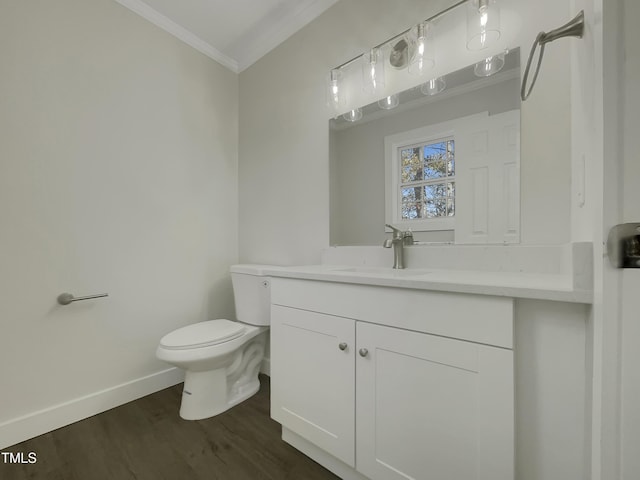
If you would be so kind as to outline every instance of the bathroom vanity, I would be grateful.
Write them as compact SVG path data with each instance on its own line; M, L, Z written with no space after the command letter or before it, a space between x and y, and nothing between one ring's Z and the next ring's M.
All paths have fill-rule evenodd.
M557 304L589 302L590 291L574 287L570 276L559 274L413 269L399 270L383 267L314 265L272 271L271 382L271 416L283 426L283 439L345 479L468 478L499 480L515 479L516 460L514 342L515 311L517 299L548 299Z
M288 278L272 278L271 366L272 370L272 417L283 425L283 438L345 478L395 479L425 478L422 472L430 471L430 478L512 479L514 466L513 299L509 298ZM311 446L328 455L329 465L311 451Z

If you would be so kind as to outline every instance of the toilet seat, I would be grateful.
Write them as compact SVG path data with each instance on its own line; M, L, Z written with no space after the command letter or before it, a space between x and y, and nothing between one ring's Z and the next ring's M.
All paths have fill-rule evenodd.
M161 347L172 350L182 350L206 347L228 342L241 336L245 333L246 328L243 324L223 319L200 322L180 328L164 336L160 341Z

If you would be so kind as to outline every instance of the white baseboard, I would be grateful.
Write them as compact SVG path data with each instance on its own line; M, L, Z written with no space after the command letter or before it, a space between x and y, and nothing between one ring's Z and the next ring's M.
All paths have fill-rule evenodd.
M0 424L0 450L5 448L105 411L182 382L184 378L184 371L176 367L165 370L57 405L16 418Z

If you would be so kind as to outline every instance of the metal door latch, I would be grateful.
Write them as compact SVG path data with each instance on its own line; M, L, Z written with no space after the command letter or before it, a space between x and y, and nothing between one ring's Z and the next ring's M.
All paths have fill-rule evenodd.
M616 268L640 268L640 223L626 223L613 226L609 233L607 241L607 252L611 265Z

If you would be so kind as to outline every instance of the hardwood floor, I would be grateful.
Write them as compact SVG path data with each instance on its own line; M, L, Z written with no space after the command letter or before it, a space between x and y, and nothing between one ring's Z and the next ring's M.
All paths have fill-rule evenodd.
M201 421L184 421L178 415L182 384L178 385L3 450L3 452L23 452L27 462L29 452L35 452L38 461L33 464L18 464L4 463L0 457L0 479L5 480L128 480L181 480L185 479L230 480L288 479L303 480L337 479L337 477L281 440L280 426L269 417L269 377L261 376L261 389L258 394L221 415Z

